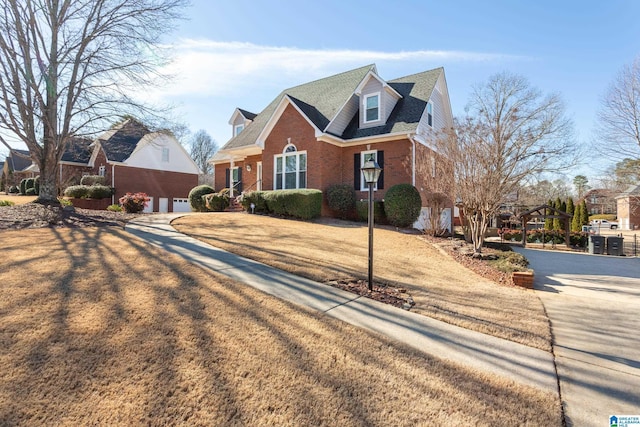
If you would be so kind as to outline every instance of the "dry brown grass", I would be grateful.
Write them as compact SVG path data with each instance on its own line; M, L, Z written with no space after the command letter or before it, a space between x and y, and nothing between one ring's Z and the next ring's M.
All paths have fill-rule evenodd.
M193 266L184 261L137 240L116 227L99 228L45 229L0 232L2 243L0 281L0 425L327 425L346 426L377 425L413 426L430 425L561 425L558 396L487 376L427 356L318 313L307 311Z
M550 329L541 301L532 291L497 284L481 277L442 253L418 235L401 233L391 229L376 228L374 234L374 264L375 280L407 288L415 301L414 311L453 324L549 351L551 347ZM180 218L172 222L176 229L221 248L284 270L322 282L343 278L366 278L368 261L368 230L366 225L324 219L314 223L274 218L256 215L226 213L194 215Z
M36 200L37 196L10 195L2 193L1 193L0 194L0 200L5 200L13 202L16 205L25 204L33 201Z

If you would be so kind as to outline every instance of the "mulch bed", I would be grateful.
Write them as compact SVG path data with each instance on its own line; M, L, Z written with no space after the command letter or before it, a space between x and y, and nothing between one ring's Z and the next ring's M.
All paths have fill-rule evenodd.
M92 210L69 207L64 207L58 204L42 204L34 202L24 204L0 207L0 230L54 227L52 228L66 228L116 226L124 227L126 222L140 215L121 212L113 212L105 210Z
M367 281L363 280L332 280L324 283L330 286L348 291L358 295L373 299L377 301L408 310L415 305L413 298L408 294L406 289L386 285L374 284L372 292L368 288Z

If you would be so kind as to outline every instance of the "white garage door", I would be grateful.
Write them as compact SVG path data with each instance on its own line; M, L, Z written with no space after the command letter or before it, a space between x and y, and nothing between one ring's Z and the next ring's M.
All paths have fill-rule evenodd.
M149 197L149 200L147 205L144 209L143 212L146 213L152 213L154 204L153 206L154 199L153 197Z
M191 212L189 202L187 198L173 198L173 212Z

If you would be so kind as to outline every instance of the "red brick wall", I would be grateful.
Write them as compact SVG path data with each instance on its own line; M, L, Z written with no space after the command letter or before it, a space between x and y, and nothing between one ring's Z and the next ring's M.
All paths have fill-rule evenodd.
M169 212L173 211L173 198L186 198L190 190L194 187L198 185L198 175L192 174L137 168L115 165L115 202L127 192L144 192L149 196L154 198L153 203L153 210L158 212L159 206L159 198L169 198Z
M273 176L274 172L274 156L281 154L289 142L297 147L297 151L307 151L307 188L321 189L324 193L330 185L342 183L354 186L354 154L370 150L384 151L384 188L376 191L375 199L383 199L388 189L394 185L404 183L412 184L412 142L406 138L381 143L342 147L316 140L314 129L307 121L293 106L288 105L266 140L262 156L253 156L241 162L235 162L235 165L243 167L242 177L245 188L256 181L256 162L263 158L263 190L270 190L274 188ZM430 191L429 177L420 175L430 173L430 166L418 171L416 185L421 193L424 205L426 193ZM225 169L229 167L229 163L216 165L215 182L216 190L225 187ZM416 142L416 150L424 151L423 156L430 158L432 151ZM368 197L367 191L356 190L356 199L364 199ZM323 204L322 215L332 215L324 200ZM246 170L246 163L253 167L251 173Z

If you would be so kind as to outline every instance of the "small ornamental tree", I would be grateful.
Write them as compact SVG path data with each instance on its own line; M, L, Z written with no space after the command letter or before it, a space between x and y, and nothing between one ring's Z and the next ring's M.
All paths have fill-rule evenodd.
M142 212L147 205L150 200L146 193L140 192L136 193L127 193L118 200L123 209L128 213L138 213Z
M576 232L581 231L582 204L579 204L575 206L575 207L571 224L571 231Z

